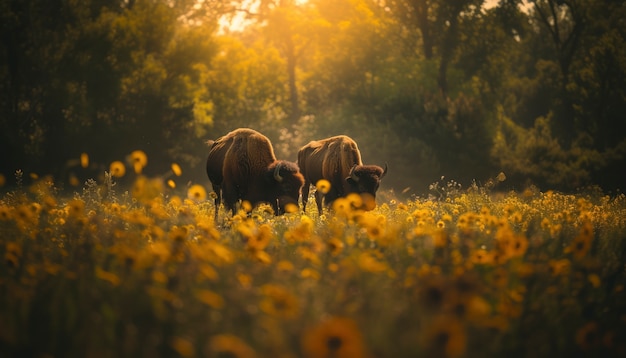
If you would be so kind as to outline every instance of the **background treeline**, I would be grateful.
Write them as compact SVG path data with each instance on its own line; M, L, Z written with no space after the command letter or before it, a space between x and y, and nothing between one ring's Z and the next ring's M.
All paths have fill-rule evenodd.
M623 186L626 149L626 3L613 0L492 0L261 0L256 2L217 0L0 0L0 173L10 179L18 168L26 173L53 174L61 183L71 174L87 179L108 170L108 164L139 148L149 155L148 171L164 172L173 161L182 165L188 180L207 184L203 167L206 154L205 140L217 137L236 127L247 126L260 130L273 140L278 157L295 161L297 149L310 140L343 133L358 141L366 163L390 165L384 187L420 194L443 176L467 185L473 180L483 184L503 170L508 178L502 185L519 189L529 184L568 191L589 184L597 184L610 191ZM244 28L222 28L229 19L247 21ZM82 152L90 154L90 168L81 168L77 159Z

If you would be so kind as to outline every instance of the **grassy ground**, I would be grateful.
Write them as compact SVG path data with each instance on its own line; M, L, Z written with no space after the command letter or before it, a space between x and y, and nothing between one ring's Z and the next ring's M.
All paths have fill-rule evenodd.
M357 211L361 198L355 195L337 201L334 210L318 216L312 200L305 214L300 209L276 218L265 205L232 217L221 212L216 225L212 201L202 186L174 190L160 179L139 176L131 188L116 187L111 176L100 183L90 180L74 196L60 195L46 177L27 187L3 192L0 204L0 357L349 357L543 357L624 356L626 352L626 196L607 196L594 190L574 195L528 190L522 193L490 194L486 188L452 191L436 199L394 200L383 192L374 211Z

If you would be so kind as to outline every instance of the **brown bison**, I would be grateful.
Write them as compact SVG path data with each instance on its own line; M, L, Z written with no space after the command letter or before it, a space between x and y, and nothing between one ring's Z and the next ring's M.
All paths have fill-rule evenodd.
M292 203L297 205L300 192L304 179L295 163L280 160L276 159L271 142L266 136L254 130L246 128L241 128L230 132L214 141L208 141L210 148L206 166L206 170L216 196L215 201L215 219L223 196L225 208L235 214L235 204L241 199L250 202L253 207L263 202L269 203L277 216L285 212L285 205Z
M363 165L360 152L355 141L344 135L340 135L321 140L313 141L302 147L298 153L298 165L305 179L302 194L303 209L306 210L310 184L314 185L323 178L331 183L330 189L325 195L318 191L314 192L319 213L322 213L322 200L325 199L326 205L330 205L336 198L345 196L351 193L368 194L374 199L381 180L387 172L387 165L383 168L373 165Z

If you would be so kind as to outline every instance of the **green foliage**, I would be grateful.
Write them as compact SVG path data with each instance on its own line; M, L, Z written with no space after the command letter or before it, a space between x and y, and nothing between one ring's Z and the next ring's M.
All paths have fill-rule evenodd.
M214 119L216 123L215 131L216 136L220 136L232 128L254 126L273 113L279 113L278 119L285 110L284 107L287 95L285 87L286 76L282 68L283 62L280 58L276 49L265 45L259 40L247 47L243 41L235 38L222 38L220 44L221 52L213 59L211 72L206 84L211 99L215 106L215 112Z
M590 147L592 139L582 136L575 141L569 149L564 149L552 135L550 127L550 117L537 119L534 126L528 130L516 125L502 114L495 142L492 155L498 159L505 171L523 175L544 186L569 189L577 188L590 181L590 168L602 167L608 159L606 155Z
M180 22L178 15L195 4L179 2L175 5L162 2L143 1L121 2L84 2L62 1L56 4L34 0L3 8L2 16L13 19L3 25L8 33L21 34L2 43L4 59L1 73L4 80L1 124L4 133L12 133L2 150L17 153L16 157L2 164L2 171L12 171L20 165L31 171L40 171L66 177L65 162L88 149L102 157L104 162L133 148L122 146L105 153L109 143L132 136L144 138L145 147L155 146L155 156L176 157L176 153L161 150L179 145L179 138L195 138L192 129L201 129L210 123L210 100L201 94L206 91L201 80L216 49L210 18L205 17L204 27L188 26Z
M82 153L89 153L94 162L80 173L81 178L98 176L110 161L141 146L164 171L167 163L180 162L194 181L202 177L206 139L213 139L237 127L254 127L269 136L281 158L294 159L299 146L311 140L342 133L356 138L368 162L390 163L389 186L399 191L411 186L416 193L427 191L427 185L443 175L463 183L482 182L505 170L512 187L532 183L570 190L595 183L614 190L623 185L616 173L626 161L623 117L626 93L625 10L621 3L607 0L573 1L540 0L529 2L510 0L495 3L478 0L448 1L441 0L384 2L368 0L260 1L257 8L246 1L195 1L30 0L4 2L0 7L1 38L0 47L0 152L13 154L0 161L0 172L7 178L18 168L27 173L49 173L62 183L78 176L73 161ZM219 18L245 19L242 28L218 29Z

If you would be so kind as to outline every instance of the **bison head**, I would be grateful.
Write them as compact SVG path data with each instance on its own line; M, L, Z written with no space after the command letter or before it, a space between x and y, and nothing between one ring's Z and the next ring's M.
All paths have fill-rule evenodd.
M268 183L268 188L266 201L270 203L277 215L281 214L285 212L285 207L289 204L295 204L297 207L301 189L304 184L304 178L300 172L298 166L294 163L280 160L273 163L269 166L265 176Z
M350 191L360 194L366 199L371 199L369 200L364 200L365 205L371 210L375 205L374 200L382 178L386 175L388 169L386 163L384 169L375 165L354 165L350 171L349 175L346 179L350 187Z

